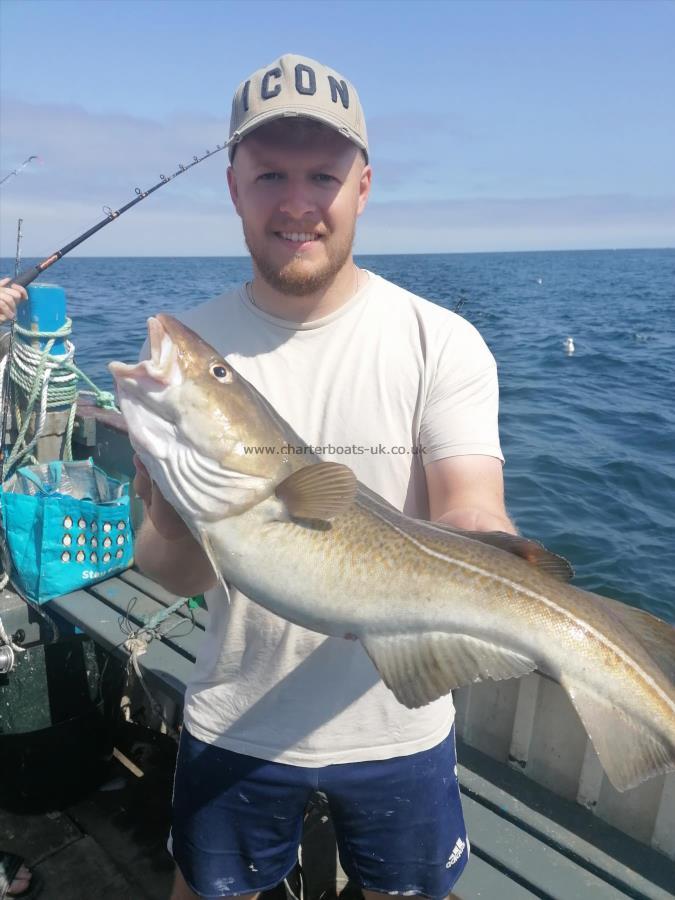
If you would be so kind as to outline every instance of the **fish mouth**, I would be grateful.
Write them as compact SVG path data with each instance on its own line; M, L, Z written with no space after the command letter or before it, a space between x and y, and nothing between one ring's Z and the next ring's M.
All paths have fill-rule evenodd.
M164 388L176 383L176 376L180 377L180 370L178 364L178 351L175 343L165 325L166 319L161 315L157 317L150 317L147 321L150 357L138 363L130 364L115 361L110 363L108 367L120 389L133 383L137 384L142 383L147 387Z

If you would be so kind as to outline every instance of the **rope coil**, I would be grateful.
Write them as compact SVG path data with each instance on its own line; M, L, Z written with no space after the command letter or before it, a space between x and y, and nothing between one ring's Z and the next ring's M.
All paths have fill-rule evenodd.
M93 395L98 406L117 411L113 393L99 389L74 362L75 346L69 339L72 331L72 320L67 317L64 326L54 331L31 331L14 322L13 331L22 339L13 342L12 351L0 361L0 382L4 383L5 369L9 361L9 382L14 388L13 413L18 432L14 445L4 466L3 481L20 464L37 463L33 450L44 427L48 411L68 410L64 449L64 460L72 461L72 437L76 411L79 380L83 381L92 389L80 393ZM56 355L51 352L57 340L63 340L66 353ZM36 416L32 439L26 440L32 416ZM44 348L33 347L29 342L36 339L47 340Z

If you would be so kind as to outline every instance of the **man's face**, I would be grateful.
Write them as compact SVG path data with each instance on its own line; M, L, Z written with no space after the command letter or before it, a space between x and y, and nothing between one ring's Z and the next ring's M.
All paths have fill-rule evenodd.
M309 295L329 285L341 269L349 263L357 218L365 207L370 187L371 171L361 152L354 144L332 129L306 120L296 119L275 121L254 131L237 148L233 165L228 171L228 182L235 207L242 220L245 239L257 270L267 283L284 294L299 296Z

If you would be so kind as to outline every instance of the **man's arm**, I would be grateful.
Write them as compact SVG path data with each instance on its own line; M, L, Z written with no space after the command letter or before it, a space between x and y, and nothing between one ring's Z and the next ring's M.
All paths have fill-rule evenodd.
M428 463L425 467L431 520L443 522L463 530L474 531L500 531L516 534L517 530L506 512L504 498L504 486L501 460L494 457L478 455L467 455L445 458Z
M145 517L135 543L135 562L143 572L167 590L179 596L193 596L214 587L217 583L217 578L207 557L180 517L164 498L139 459L135 456L136 474L133 484L137 494L145 503Z

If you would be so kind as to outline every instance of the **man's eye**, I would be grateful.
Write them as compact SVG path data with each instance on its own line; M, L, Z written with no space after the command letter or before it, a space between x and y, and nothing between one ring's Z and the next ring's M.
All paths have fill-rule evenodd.
M259 181L275 181L280 180L284 177L280 173L276 172L268 172L260 175L258 178Z
M319 173L315 176L315 180L326 183L336 181L335 177L327 173Z

